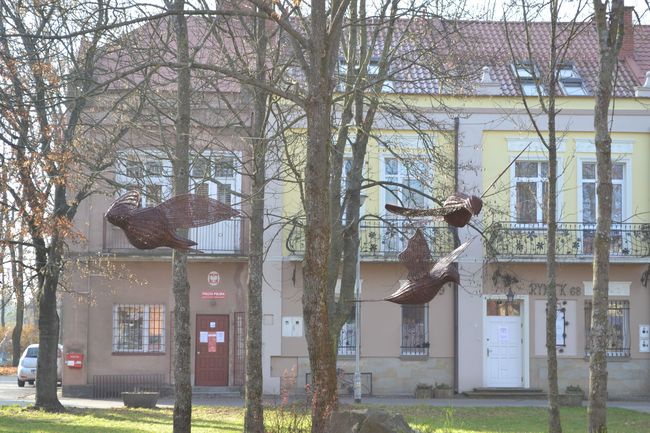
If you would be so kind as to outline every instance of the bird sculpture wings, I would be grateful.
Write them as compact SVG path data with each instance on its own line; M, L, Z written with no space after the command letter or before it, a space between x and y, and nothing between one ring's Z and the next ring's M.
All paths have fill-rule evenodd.
M183 251L191 251L196 242L179 236L175 233L176 229L198 227L215 223L239 215L231 206L205 196L193 194L184 194L173 197L157 206L153 207L142 208L139 191L129 191L114 201L105 214L106 219L111 223L121 228L132 245L139 249L153 249L159 247L168 247Z
M464 227L470 220L474 216L479 215L483 204L481 198L473 195L471 196L460 192L456 192L448 197L440 208L426 209L411 209L389 204L385 204L385 209L392 213L409 217L424 217L431 216L435 218L441 218L451 225L457 227Z
M471 241L466 242L438 261L433 267L422 272L425 263L430 263L430 255L428 245L425 250L420 245L425 236L418 229L413 237L409 239L406 249L399 256L400 260L406 265L409 271L408 280L395 292L384 299L388 301L399 304L411 304L418 305L430 302L438 293L445 283L450 282L460 283L460 278L457 268L453 263L467 247Z

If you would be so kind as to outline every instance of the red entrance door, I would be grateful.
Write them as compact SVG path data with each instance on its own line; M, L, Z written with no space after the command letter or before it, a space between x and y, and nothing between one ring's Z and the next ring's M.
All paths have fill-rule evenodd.
M228 386L229 323L229 315L196 315L196 346L195 369L195 386Z

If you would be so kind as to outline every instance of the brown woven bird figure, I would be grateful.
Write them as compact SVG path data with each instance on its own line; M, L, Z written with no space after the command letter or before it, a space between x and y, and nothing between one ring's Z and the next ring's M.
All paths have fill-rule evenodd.
M421 230L417 229L415 235L408 240L406 249L400 253L398 257L408 270L408 281L395 292L384 299L388 301L399 304L409 304L418 305L430 302L438 293L444 284L451 282L460 283L460 278L457 268L452 264L471 242L466 242L441 259L431 268L430 251L425 238Z
M409 217L424 217L428 216L441 217L449 224L455 227L464 227L470 220L474 216L479 215L483 204L482 199L473 195L469 195L459 192L455 192L445 200L442 207L431 209L414 209L406 208L389 204L385 204L385 209L392 213Z
M176 196L154 207L141 208L140 192L134 191L129 191L113 202L105 214L106 219L112 224L122 229L130 243L138 249L153 249L159 247L167 247L183 251L196 251L191 248L196 242L179 236L175 233L175 229L198 227L222 221L238 215L232 207L206 196L191 194L184 194Z

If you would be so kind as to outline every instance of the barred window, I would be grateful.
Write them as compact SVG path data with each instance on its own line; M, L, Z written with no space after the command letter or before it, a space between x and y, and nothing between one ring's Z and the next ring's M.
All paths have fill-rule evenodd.
M355 355L356 347L356 319L355 317L356 309L354 305L352 305L350 315L342 327L339 336L338 351L338 355L345 356Z
M402 333L401 356L427 356L429 352L428 317L429 307L428 303L423 305L402 305Z
M629 301L625 300L609 301L607 315L608 323L606 355L610 357L630 357L630 334ZM586 354L589 355L591 351L591 332L592 300L585 300L585 324L586 346Z
M119 304L113 306L113 352L130 352L153 353L165 352L165 306L158 304L153 305L143 304Z

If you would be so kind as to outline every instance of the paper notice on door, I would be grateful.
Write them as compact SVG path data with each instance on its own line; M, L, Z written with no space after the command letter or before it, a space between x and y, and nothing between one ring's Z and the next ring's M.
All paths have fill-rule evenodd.
M499 342L504 342L502 343L508 342L509 338L509 331L507 327L500 327L498 328Z
M200 338L199 342L202 343L207 343L208 341L208 332L204 331L201 331L200 334Z
M209 327L212 328L216 328L216 322L209 322Z
M208 352L216 352L216 336L214 335L209 335L208 338Z
M225 341L225 332L221 331L217 331L216 336L216 342L219 343L224 343Z

